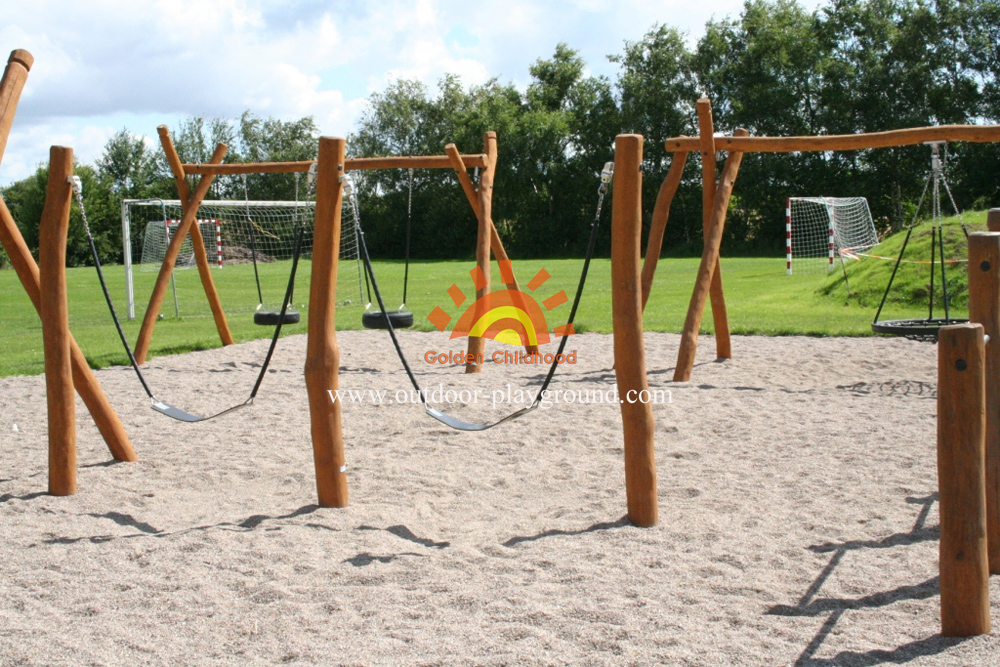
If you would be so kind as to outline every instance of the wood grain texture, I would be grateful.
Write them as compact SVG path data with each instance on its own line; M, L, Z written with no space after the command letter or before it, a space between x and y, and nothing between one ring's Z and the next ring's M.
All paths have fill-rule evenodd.
M989 568L992 574L1000 574L1000 232L971 233L968 238L969 317L971 322L981 324L990 341L985 347L985 377L990 379L986 384L985 406L986 412L985 466L986 484L986 515Z
M642 287L642 306L644 311L651 290L669 216L670 207L678 189L683 173L688 152L679 151L673 157L670 169L660 188L654 207L641 275Z
M304 372L310 408L311 432L319 505L325 507L347 507L349 498L343 437L341 404L331 400L328 390L339 390L340 353L336 333L335 313L337 272L340 250L342 197L346 141L342 138L322 137L320 141L316 187L317 195L308 324L306 361Z
M967 323L940 328L938 345L937 452L939 487L940 539L940 593L942 634L951 638L990 633L988 565L986 525L985 466L985 381L984 330L980 324Z
M144 364L155 326L172 271L184 240L195 222L198 207L208 191L214 176L210 174L202 177L188 201L189 205L185 210L182 220L168 246L150 297L133 353L137 363ZM211 159L212 163L221 163L228 149L227 145L219 143Z
M2 160L8 138L20 97L33 61L32 55L26 50L18 49L11 52L0 83L0 160Z
M702 162L703 226L703 233L707 243L712 222L712 210L715 202L717 169L715 160L716 146L714 135L714 123L709 98L700 98L697 103L697 109L699 125L699 140ZM720 263L718 257L712 275L710 294L714 325L717 358L731 358L731 345Z
M446 153L451 160L452 164L463 190L478 221L483 217L477 189L468 175L467 169L457 148L454 144L448 144L445 148ZM510 267L510 281L505 283L507 289L520 293L520 288L512 265L493 221L491 216L489 220L490 236L490 245L493 255L498 262L507 262ZM532 354L538 350L537 345L526 345L525 349L527 354Z
M80 348L72 337L70 341L73 381L75 388L91 414L113 458L119 461L136 461L138 457L119 418L104 393ZM41 314L39 268L31 254L5 202L0 198L0 241L7 253L13 267L37 312Z
M718 262L725 221L729 203L742 159L742 153L734 151L729 153L717 191L708 236L705 241L703 253L682 333L677 362L673 377L674 381L689 381L696 354L698 336L705 304L712 284L714 269ZM741 129L736 132L747 132Z
M640 400L648 394L642 323L642 293L640 277L641 216L643 139L641 135L625 134L616 136L612 215L612 292L614 363L623 427L626 493L628 518L633 525L647 527L655 525L658 520L654 442L654 424L651 402Z
M58 496L73 495L77 489L76 469L77 463L75 409L75 396L73 383L66 278L66 247L72 192L69 180L73 169L73 150L67 147L53 146L50 150L49 174L45 201L39 225L40 310L45 361L45 378L48 415L49 493Z
M211 265L208 258L203 236L197 223L190 226L190 235L192 243L192 250L195 257L200 279L208 301L223 346L235 344L229 327L211 271ZM160 125L157 129L163 149L174 178L182 208L185 212L190 204L190 191L184 171L166 125Z
M226 164L183 164L184 173L191 175L219 175L308 172L310 167L316 161L299 161L293 162L240 163ZM354 158L346 160L345 171L422 168L427 169L445 169L452 168L451 159L446 155L440 156L394 156L386 157ZM486 166L487 156L483 154L461 155L466 166L470 168L482 168Z
M484 134L484 151L486 158L486 163L482 170L478 190L479 215L477 228L476 261L477 267L481 270L485 281L476 291L477 301L490 292L490 270L492 223L492 199L497 157L497 144L496 133L491 131ZM485 341L481 337L468 335L467 359L472 359L472 363L466 363L466 373L477 373L482 371L484 359ZM475 321L479 321L485 314L481 303L476 303Z
M944 125L928 127L911 128L864 134L773 137L723 137L716 140L718 149L745 152L779 152L859 150L920 144L929 141L964 141L980 143L1000 141L1000 125ZM701 146L698 138L684 137L676 137L665 140L667 151L696 150Z

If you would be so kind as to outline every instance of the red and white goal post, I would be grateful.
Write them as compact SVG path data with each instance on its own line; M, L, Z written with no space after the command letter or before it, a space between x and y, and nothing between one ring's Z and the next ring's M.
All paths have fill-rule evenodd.
M864 197L791 197L786 200L786 270L787 275L807 273L828 273L834 269L836 259L858 259L859 255L879 242L867 201Z

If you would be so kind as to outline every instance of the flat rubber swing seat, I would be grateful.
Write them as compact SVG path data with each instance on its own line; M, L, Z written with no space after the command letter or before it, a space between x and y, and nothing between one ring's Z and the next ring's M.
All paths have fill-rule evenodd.
M299 323L300 319L299 311L291 310L286 311L283 318L280 311L262 311L254 312L254 324L264 326L275 326L280 323L283 324L294 324Z
M413 326L414 320L412 312L401 310L383 312L379 311L369 311L362 314L362 324L365 329L388 329L388 323L391 323L393 329L407 328Z

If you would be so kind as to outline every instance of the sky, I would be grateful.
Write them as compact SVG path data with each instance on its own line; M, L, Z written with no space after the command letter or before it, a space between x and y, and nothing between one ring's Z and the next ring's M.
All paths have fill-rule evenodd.
M109 137L123 128L157 146L156 127L163 123L174 129L183 118L193 116L236 118L244 111L289 120L312 115L322 135L345 136L355 129L369 96L399 78L418 79L433 88L446 73L458 74L467 87L495 77L524 89L530 78L528 69L535 60L550 57L560 41L578 51L588 65L588 74L615 77L617 68L606 56L621 53L626 41L638 41L656 22L680 28L693 43L703 32L707 20L739 16L743 0L533 0L364 0L89 0L85 2L1 0L0 54L22 47L35 56L0 168L0 187L27 176L48 159L49 145L72 145L78 162L94 164ZM813 10L821 0L798 0L802 6Z

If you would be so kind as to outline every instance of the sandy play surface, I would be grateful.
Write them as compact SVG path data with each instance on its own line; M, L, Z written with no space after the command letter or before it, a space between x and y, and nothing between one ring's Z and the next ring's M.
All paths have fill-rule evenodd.
M388 391L386 403L345 403L344 418L351 506L341 510L317 508L304 376L305 337L283 339L256 406L202 425L177 424L151 411L130 369L114 368L97 374L140 454L139 463L115 464L79 400L79 493L69 498L48 497L44 378L0 377L0 665L882 665L999 665L999 636L947 641L940 636L935 448L935 347L903 340L734 337L734 360L714 363L714 340L703 337L692 382L670 383L679 337L646 334L650 385L669 391L672 402L655 405L660 524L638 529L626 523L621 422L618 404L559 404L483 433L455 433L425 415L417 406L387 400L410 387L384 333L341 333L341 389ZM208 413L242 401L253 383L266 341L153 360L148 365L151 384L160 397L191 411ZM424 352L462 349L437 334L406 332L402 337L412 365L428 389L480 391L479 403L443 407L468 419L487 419L521 405L492 407L492 392L536 386L542 368L490 365L481 376L464 376L455 365L425 363ZM577 394L614 388L610 336L583 334L570 341L578 362L561 370L550 389ZM993 624L1000 628L1000 577L992 577Z

